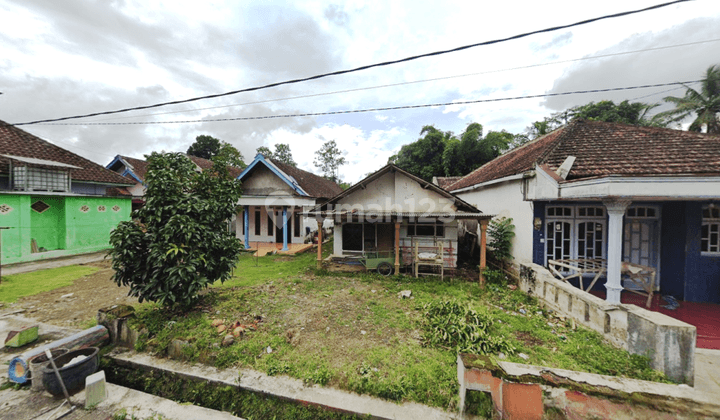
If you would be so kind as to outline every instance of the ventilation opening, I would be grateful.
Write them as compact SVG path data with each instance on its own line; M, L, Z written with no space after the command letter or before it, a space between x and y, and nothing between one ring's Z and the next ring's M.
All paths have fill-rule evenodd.
M38 213L42 213L49 209L51 206L40 200L38 200L31 205L31 208Z

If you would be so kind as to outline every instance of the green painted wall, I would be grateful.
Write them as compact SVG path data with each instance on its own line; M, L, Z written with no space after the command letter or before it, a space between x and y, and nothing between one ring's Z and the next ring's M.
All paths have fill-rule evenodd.
M109 235L120 221L130 220L131 199L111 197L52 197L5 194L0 194L0 226L11 227L2 231L2 264L7 264L97 251L109 248ZM34 211L30 206L39 199L52 207L41 213ZM49 252L31 253L31 239L36 239L38 247L44 247ZM3 213L4 206L12 209Z

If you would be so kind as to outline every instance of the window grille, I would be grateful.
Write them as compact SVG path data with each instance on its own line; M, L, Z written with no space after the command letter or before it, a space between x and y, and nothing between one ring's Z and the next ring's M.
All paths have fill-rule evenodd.
M31 206L32 209L38 213L42 213L49 209L51 206L40 200L34 202Z
M720 253L720 208L713 206L705 206L702 211L701 245L701 252L706 253Z
M55 169L48 169L29 166L15 166L12 171L13 177L13 189L17 191L36 191L59 192L66 192L70 190L70 179L69 172Z

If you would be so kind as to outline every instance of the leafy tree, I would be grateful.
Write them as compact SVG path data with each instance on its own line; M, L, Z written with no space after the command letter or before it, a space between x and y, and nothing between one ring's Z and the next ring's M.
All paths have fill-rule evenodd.
M701 132L704 126L707 133L720 133L720 65L712 65L706 71L705 78L701 80L700 92L686 85L686 94L683 98L668 96L663 99L675 105L675 109L662 113L662 115L669 117L671 122L678 122L693 114L696 116L689 128L690 131L694 131Z
M189 147L186 153L189 155L198 157L210 160L214 157L222 154L226 162L232 166L242 168L246 167L242 153L230 144L208 135L200 135L196 137L196 141Z
M214 137L207 135L198 135L195 141L188 149L186 153L189 155L200 157L208 160L219 153L221 146L221 141Z
M338 171L340 166L346 163L345 159L342 152L338 149L335 139L324 143L322 147L315 152L316 157L313 163L317 167L323 172L324 177L335 182L340 182Z
M221 154L216 156L212 168L196 173L194 164L181 153L153 153L147 157L148 164L146 199L146 205L133 213L134 222L121 222L110 236L112 264L114 271L113 279L120 286L130 286L129 295L137 297L141 302L145 300L157 302L164 306L187 308L195 303L201 290L218 280L223 282L229 278L242 246L241 242L227 231L227 221L235 214L236 204L240 196L240 184L229 175L227 167L228 163Z
M289 144L275 144L275 152L272 152L268 147L262 146L256 149L257 153L260 153L267 158L271 158L295 167L297 166L296 162L293 159Z
M515 235L514 230L515 227L512 223L512 218L499 217L491 220L487 229L487 233L489 238L488 247L490 250L492 258L493 258L504 266L513 258L512 253L512 239Z
M247 166L244 161L244 157L240 151L230 144L225 142L222 142L219 152L213 157L213 161L220 157L224 162L227 162L231 166L243 169Z
M446 144L453 136L453 132L442 132L431 125L422 127L420 134L425 136L412 143L402 146L398 154L391 157L389 161L401 168L427 181L431 181L433 176L445 173L442 162L443 153L445 149Z

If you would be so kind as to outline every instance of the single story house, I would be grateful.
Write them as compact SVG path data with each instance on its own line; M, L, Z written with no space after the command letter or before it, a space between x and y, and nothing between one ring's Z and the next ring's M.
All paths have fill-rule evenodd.
M618 304L623 284L621 280L621 268L624 262L650 267L656 271L654 290L687 301L720 303L720 136L660 128L638 127L615 123L575 120L551 133L510 151L477 169L449 187L454 194L471 203L481 203L486 211L513 218L515 227L513 254L517 262L533 262L546 267L549 260L597 259L607 262L607 301Z
M455 269L457 265L458 219L479 220L484 228L491 217L448 191L413 175L392 164L388 164L330 200L308 212L309 216L318 219L331 219L334 223L334 257L362 256L372 252L393 252L395 257L394 269L396 273L401 267L413 265L413 252L417 243L419 251L432 251L442 245L442 261L445 269Z
M238 204L242 206L242 211L238 214L236 232L237 238L242 238L246 249L254 248L260 244L282 244L282 250L287 251L289 244L304 244L307 233L318 229L314 221L303 217L302 213L338 194L342 191L339 185L332 181L271 158L267 158L258 153L254 159L236 178L242 182L243 192Z
M0 221L3 264L22 262L97 251L109 248L109 235L119 222L130 219L131 205L131 193L126 189L134 185L128 179L84 158L4 122L0 121Z

